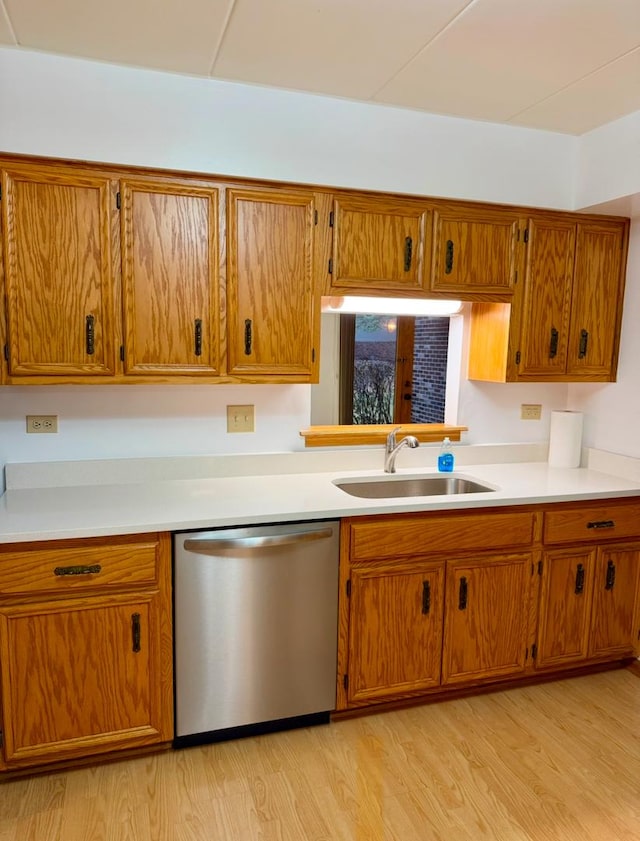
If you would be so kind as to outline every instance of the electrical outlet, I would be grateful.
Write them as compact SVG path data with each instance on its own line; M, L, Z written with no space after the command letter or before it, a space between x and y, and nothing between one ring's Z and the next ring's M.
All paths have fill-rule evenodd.
M31 415L26 417L26 433L58 433L58 419L56 415L51 415L41 416Z
M254 405L229 405L227 408L227 433L246 432L255 432L255 409Z
M521 420L540 420L541 418L542 407L541 404L521 404Z

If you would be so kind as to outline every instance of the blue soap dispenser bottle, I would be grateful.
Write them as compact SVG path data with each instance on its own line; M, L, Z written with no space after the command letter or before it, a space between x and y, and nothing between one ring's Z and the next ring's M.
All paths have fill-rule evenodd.
M449 437L445 437L442 444L438 458L438 472L453 472L454 468L454 456L451 443Z

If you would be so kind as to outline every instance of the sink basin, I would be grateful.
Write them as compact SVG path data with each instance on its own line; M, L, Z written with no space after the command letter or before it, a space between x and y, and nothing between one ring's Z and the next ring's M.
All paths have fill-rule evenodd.
M468 478L453 476L426 476L424 477L386 477L358 480L349 479L336 481L334 484L343 491L352 496L371 499L403 497L428 496L493 492L496 489Z

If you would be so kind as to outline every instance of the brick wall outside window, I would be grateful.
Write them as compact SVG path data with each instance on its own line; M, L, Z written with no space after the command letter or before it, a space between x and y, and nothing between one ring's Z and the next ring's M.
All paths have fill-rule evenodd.
M449 323L449 319L441 317L417 317L415 323L412 416L412 423L443 423L444 419Z

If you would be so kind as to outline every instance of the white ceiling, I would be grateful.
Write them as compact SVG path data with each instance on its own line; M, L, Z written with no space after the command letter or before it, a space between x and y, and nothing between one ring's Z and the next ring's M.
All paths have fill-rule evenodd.
M640 0L106 0L0 0L0 44L170 71L350 98L453 116L580 134L640 108Z

